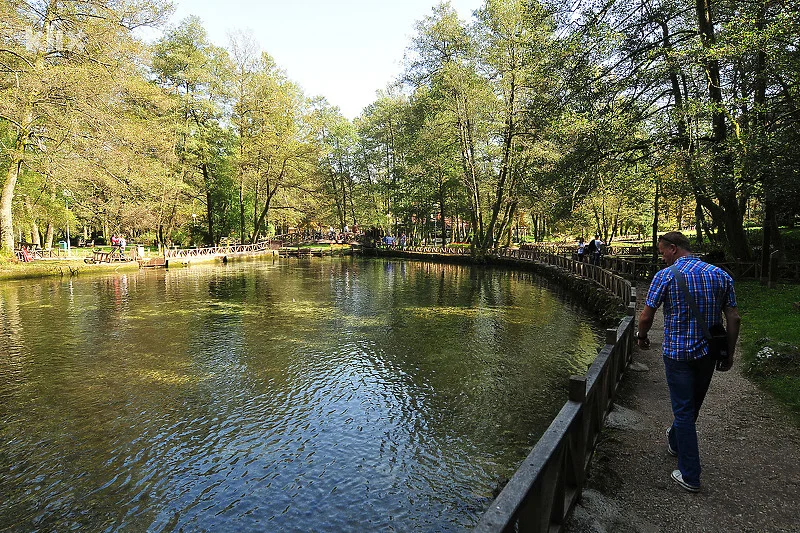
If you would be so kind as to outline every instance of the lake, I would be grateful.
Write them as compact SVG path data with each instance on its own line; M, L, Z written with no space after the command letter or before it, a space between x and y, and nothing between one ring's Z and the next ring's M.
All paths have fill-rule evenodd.
M265 261L57 279L14 281L0 283L0 530L94 531L464 531L476 525L500 479L510 477L566 400L569 374L584 374L602 342L604 330L574 297L533 273L411 261L351 258L277 259Z

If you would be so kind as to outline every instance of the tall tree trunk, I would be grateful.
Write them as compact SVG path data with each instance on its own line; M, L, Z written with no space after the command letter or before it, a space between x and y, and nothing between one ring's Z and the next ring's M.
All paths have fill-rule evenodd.
M334 191L334 197L337 213L337 220L338 218L341 229L344 225L345 216L344 213L345 207L342 200L344 198L344 194L340 199L339 180L337 180L337 174L332 168L330 172L331 185ZM342 191L343 189L343 181L342 183Z
M506 111L506 122L503 143L502 160L498 178L498 182L495 191L495 195L490 218L484 238L483 249L488 250L494 246L495 226L506 195L506 182L511 172L511 155L513 143L515 124L514 120L515 92L516 86L514 74L512 74L509 91L509 96Z
M243 178L240 183L239 192L239 208L240 230L240 244L244 244L246 242L245 237L245 218L244 195L244 189Z
M12 159L6 173L0 198L0 250L9 254L13 254L15 238L14 233L12 207L15 188L20 174L23 160L22 155L24 152L26 141L18 137Z
M473 255L482 255L481 246L484 234L479 186L478 187L477 165L475 159L475 152L471 121L467 117L467 103L463 100L464 117L460 116L457 121L457 127L459 135L459 142L464 185L469 194L468 199L472 237L470 242Z
M206 245L212 246L215 244L214 223L214 204L212 186L212 177L207 164L203 162L201 169L204 179L206 202L206 211L208 230L204 241Z
M704 224L702 207L699 203L696 203L695 212L696 243L699 245L703 242L703 225Z
M52 221L48 221L47 228L45 236L45 244L44 249L51 250L53 246L54 234L54 226Z
M654 203L654 214L652 226L652 235L653 257L654 261L657 261L659 255L657 247L658 241L659 214L660 210L660 179L656 176Z
M736 259L749 259L751 255L740 212L736 185L733 177L731 157L726 146L727 136L727 127L721 83L719 60L713 59L713 49L716 45L715 34L711 10L711 0L696 0L696 11L701 42L708 55L702 61L708 83L708 92L712 110L711 114L712 118L711 146L712 152L712 179L721 212L717 212L708 205L704 205L710 212L715 220L721 219L720 230L724 227L725 237L728 243L726 254Z
M32 220L31 237L32 235L31 241L34 246L41 249L41 238L40 229L37 221L34 217Z
M270 209L272 199L277 192L283 180L286 170L287 164L287 160L284 160L282 164L281 170L272 187L269 186L270 181L269 179L265 180L267 184L266 196L263 207L260 213L258 214L254 224L253 242L256 242L261 231L262 227L264 227L267 221L267 217ZM282 233L288 233L288 230Z
M347 185L349 204L350 213L353 226L355 226L358 224L358 220L356 216L354 201L354 183L352 178L348 173L347 181L346 185Z
M30 243L35 247L41 248L41 241L38 224L30 198L26 196L25 199L25 206L26 212L31 222L30 237Z
M767 83L765 70L767 58L766 53L762 50L758 50L756 58L754 81L755 138L759 140L755 153L758 154L756 164L758 174L757 179L763 186L764 192L764 216L762 230L762 244L761 257L762 275L761 282L765 285L769 279L770 258L773 246L773 228L777 229L776 216L773 192L768 182L767 167L768 155L766 147L767 142L766 133L767 122L766 111L766 91ZM759 32L764 31L765 21L765 5L762 4L756 25Z
M761 272L761 283L766 284L769 278L769 273L770 259L772 244L772 234L773 220L775 217L775 211L773 201L767 200L764 206L764 217L762 229L763 235L762 235Z

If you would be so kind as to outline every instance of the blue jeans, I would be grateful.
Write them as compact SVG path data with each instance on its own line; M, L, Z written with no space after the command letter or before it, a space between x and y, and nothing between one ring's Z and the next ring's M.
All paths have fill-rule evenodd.
M685 481L689 484L699 486L701 469L696 429L695 424L712 378L715 367L715 360L710 357L686 361L679 361L664 357L667 384L669 389L674 419L669 435L670 446L678 452L678 467Z

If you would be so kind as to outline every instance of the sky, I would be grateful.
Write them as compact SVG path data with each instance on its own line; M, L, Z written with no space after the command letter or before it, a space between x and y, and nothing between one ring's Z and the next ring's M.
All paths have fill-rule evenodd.
M351 119L360 114L362 109L374 101L378 90L383 89L401 72L403 55L413 36L415 23L429 15L437 0L175 0L176 10L171 23L176 24L189 15L196 15L201 19L212 43L221 46L228 46L230 31L250 30L261 48L272 56L289 78L300 85L307 96L324 96L329 103L340 108L344 116ZM462 19L471 19L471 13L481 5L482 0L450 0Z

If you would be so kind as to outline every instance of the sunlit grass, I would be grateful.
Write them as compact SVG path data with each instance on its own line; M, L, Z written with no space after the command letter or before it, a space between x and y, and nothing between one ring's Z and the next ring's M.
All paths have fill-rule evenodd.
M788 347L783 351L793 352L795 358L800 357L800 326L800 310L796 306L800 300L800 284L782 284L770 289L754 281L736 283L736 290L739 308L742 318L741 341L742 359L746 369L753 369L757 353L768 343L772 346L780 345ZM750 372L751 377L788 407L800 423L800 361L773 369L764 369L771 363L767 362L759 365L759 372ZM788 349L793 346L794 350Z

